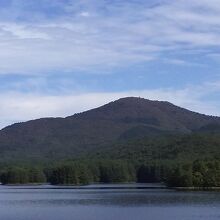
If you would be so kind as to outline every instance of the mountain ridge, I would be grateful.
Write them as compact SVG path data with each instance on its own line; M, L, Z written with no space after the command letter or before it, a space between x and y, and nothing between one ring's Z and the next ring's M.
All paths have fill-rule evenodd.
M3 159L24 157L27 158L59 158L74 157L88 152L95 151L100 148L104 148L122 139L132 139L155 135L168 134L189 134L193 132L220 130L220 117L206 115L194 112L177 106L165 101L153 101L142 98L130 97L126 97L109 103L100 107L76 114L63 118L42 118L25 122L17 123L6 127L0 130L0 152Z
M5 129L6 128L16 125L23 124L23 123L32 122L40 120L44 120L59 119L65 119L81 115L94 110L99 109L101 108L117 102L130 100L135 99L143 100L156 103L162 103L167 104L180 109L185 110L186 110L192 113L201 115L210 117L214 119L217 118L217 119L219 118L220 120L220 116L204 114L205 113L201 113L191 110L187 109L183 107L178 106L170 102L166 101L152 100L139 97L134 97L130 96L132 97L126 97L120 98L116 100L95 108L83 111L84 112L75 113L72 115L64 117L45 117L28 120L26 121L16 122L6 126L1 129L0 130L0 131Z

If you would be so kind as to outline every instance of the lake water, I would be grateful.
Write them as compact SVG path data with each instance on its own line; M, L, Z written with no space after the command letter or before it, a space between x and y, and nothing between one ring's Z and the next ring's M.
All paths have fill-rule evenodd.
M148 185L134 184L132 185L93 185L79 188L43 186L29 187L16 187L0 186L0 220L195 220L199 219L210 220L220 220L220 192L181 192L172 190L168 190L162 187L152 188L156 185Z

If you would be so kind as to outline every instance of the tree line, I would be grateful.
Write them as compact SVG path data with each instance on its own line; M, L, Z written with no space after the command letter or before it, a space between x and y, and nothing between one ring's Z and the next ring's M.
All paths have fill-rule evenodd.
M220 187L220 160L196 160L192 162L173 163L172 161L153 161L137 162L126 160L78 160L76 161L66 161L47 167L29 167L15 166L2 169L0 175L1 184L16 184L39 183L49 183L55 185L83 185L93 183L118 183L137 182L144 183L163 182L170 187Z
M2 184L18 184L35 183L44 183L47 181L44 173L41 169L37 168L29 168L17 167L13 166L15 167L10 167L2 171L1 170L1 174L0 179Z
M77 185L82 185L92 183L106 183L147 182L158 182L160 177L159 176L160 172L159 167L154 164L136 164L130 161L124 160L96 160L82 161L68 161L57 164L49 167L43 168L35 168L21 167L15 166L6 168L1 171L0 176L0 180L2 184L14 184L37 183L43 183L47 182L54 185L60 184L66 185L70 184Z
M167 176L166 181L167 185L173 187L220 187L220 161L218 160L196 160L194 161L195 162L182 164L174 167L169 171L169 175Z

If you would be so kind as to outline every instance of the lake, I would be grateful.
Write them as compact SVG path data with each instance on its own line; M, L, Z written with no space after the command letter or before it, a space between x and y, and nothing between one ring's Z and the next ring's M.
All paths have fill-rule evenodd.
M0 219L3 220L149 220L195 220L199 219L210 220L215 220L220 219L220 192L184 192L166 189L159 185L143 184L113 184L111 185L93 185L82 187L55 187L47 185L41 186L0 186Z

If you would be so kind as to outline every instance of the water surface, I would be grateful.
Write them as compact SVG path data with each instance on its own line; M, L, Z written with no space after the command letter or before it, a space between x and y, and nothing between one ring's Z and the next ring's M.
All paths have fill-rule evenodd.
M212 220L220 219L220 193L216 192L182 192L173 190L169 190L159 185L127 184L120 185L92 185L84 187L59 187L45 186L18 186L16 187L0 186L0 219L3 220L148 220L195 220L199 219Z

